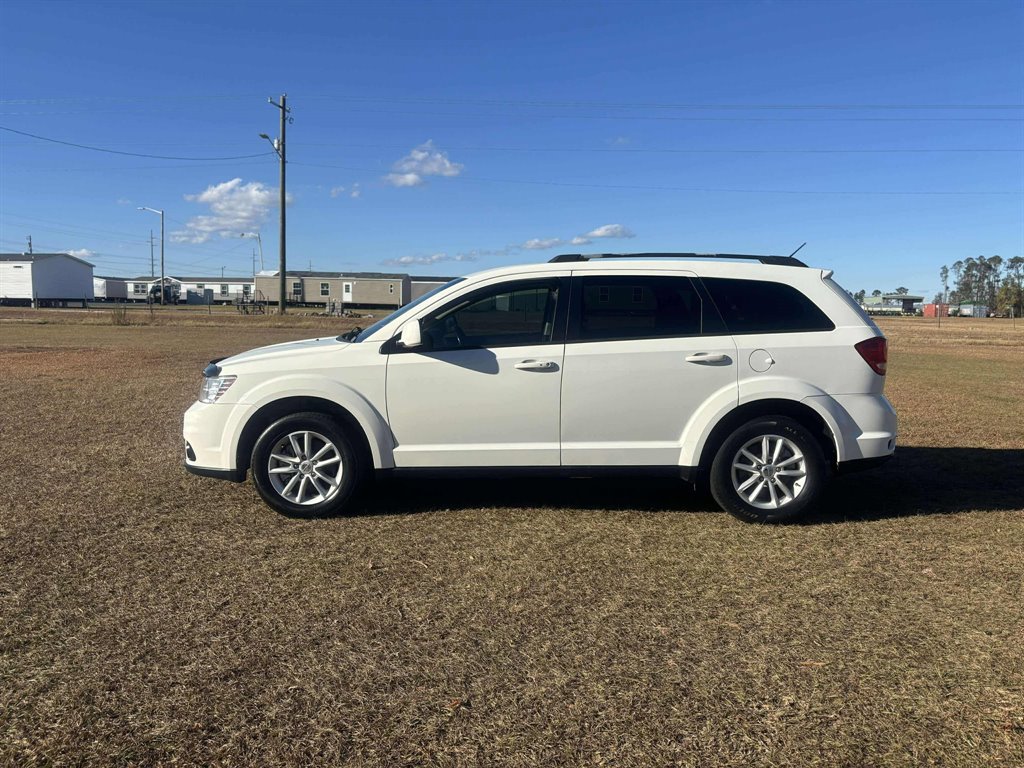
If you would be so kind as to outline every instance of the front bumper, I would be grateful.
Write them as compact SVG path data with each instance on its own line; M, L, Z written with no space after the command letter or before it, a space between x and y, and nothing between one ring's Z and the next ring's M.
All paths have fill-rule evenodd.
M183 422L183 435L185 442L185 469L194 474L240 482L245 480L245 470L238 470L236 466L237 433L239 419L244 415L237 404L205 403L197 401L185 411Z

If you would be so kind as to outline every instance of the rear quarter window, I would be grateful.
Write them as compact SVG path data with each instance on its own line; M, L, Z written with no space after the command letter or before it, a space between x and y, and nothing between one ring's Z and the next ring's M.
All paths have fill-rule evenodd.
M777 333L819 331L831 331L836 327L825 313L800 291L787 284L767 281L720 278L703 278L703 282L719 311L729 331L734 334Z

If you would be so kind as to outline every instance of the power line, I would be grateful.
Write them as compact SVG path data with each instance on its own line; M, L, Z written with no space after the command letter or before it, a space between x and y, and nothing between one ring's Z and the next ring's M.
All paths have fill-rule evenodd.
M134 239L139 237L138 232L129 233L125 231L107 229L85 225L76 225L65 222L57 221L35 217L4 211L0 215L5 218L11 218L54 225L61 227L73 228L84 232L87 234L95 233L106 234L111 234ZM139 240L136 242L149 242Z
M350 97L326 95L303 97L311 100L316 99L356 103L452 104L457 105L471 105L556 108L604 109L710 110L780 110L811 110L815 111L848 110L882 111L901 110L1013 110L1024 109L1024 104L930 104L910 103L866 104L844 103L822 104L791 104L738 103L724 104L648 102L608 102L577 100L569 101L549 100L428 98Z
M638 190L716 193L811 195L888 196L955 196L959 195L1004 196L1015 196L1024 195L1024 191L964 191L950 190L946 191L926 190L921 191L837 190L750 189L742 188L690 187L647 185L604 184L596 183L492 178L459 175L455 177L463 181L490 183L570 187L580 188ZM304 163L297 161L288 161L292 164L308 167L339 169L367 173L380 173L382 169L372 169L338 165Z
M1024 148L1017 149L1007 148L902 148L880 149L790 149L696 148L692 149L672 148L637 148L629 147L587 148L571 147L561 148L498 146L457 146L445 145L444 151L453 151L567 153L590 153L625 154L636 153L659 154L888 154L911 153L1024 153ZM367 149L409 150L407 145L356 144L340 143L303 143L294 146L303 147L331 147Z
M167 156L123 151L97 147L46 137L10 128L5 126L0 126L0 130L40 140L87 150L119 155L156 159L186 161L218 161L247 159L266 156L273 153L266 152L246 155L223 157L207 157L203 158L195 157Z
M77 168L61 167L49 167L32 164L27 164L23 166L17 166L8 162L4 165L8 168L27 168L34 172L43 171L57 173L77 173L81 172L96 173L97 167L81 167ZM134 166L105 166L104 170L111 173L123 171L148 170L168 170L186 168L194 168L201 167L194 164L181 165L177 164L170 165L165 163L160 165ZM210 163L200 166L204 169L231 167L229 168L248 167L264 164L258 161L248 161L250 162Z
M796 117L682 116L678 115L596 114L570 113L558 114L554 113L506 112L452 112L368 109L347 107L345 115L360 114L378 114L396 116L426 116L468 118L541 119L597 120L623 121L634 120L681 122L739 122L762 123L785 123L878 122L882 123L901 122L976 122L1024 123L1024 118L1004 117Z
M355 103L443 104L497 106L583 108L598 109L733 110L875 110L879 111L902 110L993 110L1024 109L1024 104L1008 103L977 104L973 103L756 103L647 102L596 101L592 100L484 99L432 97L345 96L334 94L304 94L303 99ZM178 101L248 101L259 94L239 94L215 95L150 96L131 96L45 97L0 99L0 105L105 104L119 102L135 103Z

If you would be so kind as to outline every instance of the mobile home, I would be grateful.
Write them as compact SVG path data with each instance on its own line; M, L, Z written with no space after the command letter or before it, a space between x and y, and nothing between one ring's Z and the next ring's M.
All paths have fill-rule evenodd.
M65 253L7 253L0 255L0 303L26 306L59 305L68 302L83 302L94 298L93 273L94 265L79 258Z

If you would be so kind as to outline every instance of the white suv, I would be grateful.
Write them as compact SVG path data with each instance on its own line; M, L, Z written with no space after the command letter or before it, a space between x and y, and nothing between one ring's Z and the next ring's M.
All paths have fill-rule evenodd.
M493 269L451 281L367 328L339 336L271 345L211 363L205 370L200 399L185 413L186 469L196 474L242 482L248 469L263 500L285 515L315 517L342 512L372 472L560 472L574 476L610 471L670 474L696 484L706 480L721 507L745 521L772 522L794 518L814 503L833 472L874 465L892 456L896 438L896 414L883 393L888 345L880 331L826 270L812 269L792 257L695 254L559 255L549 263Z

